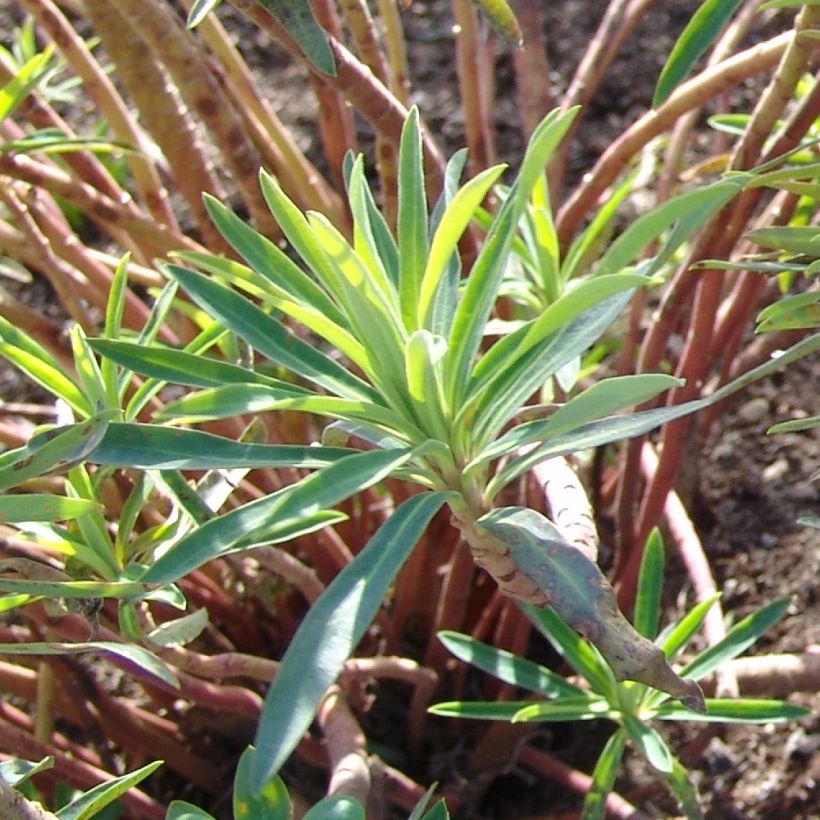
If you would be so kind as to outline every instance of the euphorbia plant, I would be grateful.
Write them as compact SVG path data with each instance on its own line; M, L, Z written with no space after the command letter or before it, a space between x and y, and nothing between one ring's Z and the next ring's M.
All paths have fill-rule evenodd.
M161 554L139 580L148 585L172 583L213 558L260 544L283 541L331 520L323 510L391 475L416 485L423 491L403 502L308 612L268 693L255 744L254 781L259 787L280 767L313 718L317 703L369 626L396 573L435 512L447 503L475 558L509 594L538 607L551 601L561 616L598 645L618 679L631 678L663 689L696 709L703 709L698 685L676 677L657 648L633 629L617 610L611 588L596 566L554 532L540 512L495 506L500 491L541 460L645 432L663 422L715 402L747 382L818 346L820 339L808 340L704 400L635 414L613 414L681 383L667 375L646 374L601 380L558 407L529 407L525 422L518 415L539 389L601 336L637 288L653 284L652 275L699 224L743 187L749 176L736 175L670 201L635 223L610 245L590 271L534 318L498 340L487 339L488 326L520 221L547 162L571 124L576 111L550 113L535 130L517 176L496 213L468 275L463 278L457 244L504 167L493 166L457 189L464 153L449 162L445 194L430 212L426 198L418 116L414 110L406 121L400 150L398 216L395 234L376 207L360 158L347 162L346 177L354 228L350 244L322 214L300 212L270 175L261 174L262 191L279 226L309 272L213 198L205 200L215 225L248 264L188 251L166 270L207 314L254 349L260 359L256 369L221 364L217 375L210 361L171 348L102 340L92 343L97 351L138 372L201 389L167 405L156 419L195 422L251 413L297 410L331 419L313 452L320 459L326 444L360 449L273 494L208 521ZM99 463L123 462L125 451L108 446L105 438L91 457ZM635 269L630 264L646 244L660 238L658 254ZM304 339L299 325L323 341L320 346ZM569 583L575 595L558 594Z

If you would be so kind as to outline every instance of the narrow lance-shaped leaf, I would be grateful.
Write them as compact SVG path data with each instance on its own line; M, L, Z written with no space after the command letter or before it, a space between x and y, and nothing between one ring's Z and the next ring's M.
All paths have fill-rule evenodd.
M61 820L84 820L99 816L104 808L112 803L151 774L164 763L160 761L155 761L127 774L102 782L83 793L69 803L58 810L57 817Z
M703 696L695 682L681 679L669 667L661 650L637 632L618 609L614 592L599 568L580 551L564 540L559 531L541 514L530 508L496 508L480 518L476 523L497 541L494 552L502 558L511 557L516 577L509 579L510 563L506 561L494 567L485 549L482 563L493 575L503 591L536 606L550 604L565 621L597 647L609 664L618 680L631 679L653 686L682 700L688 708L704 712ZM532 588L528 598L521 597L527 586Z
M309 516L338 503L385 478L412 457L413 450L399 451L373 451L359 452L274 493L241 506L207 522L177 542L148 569L143 577L144 582L163 584L175 581L213 559L234 550L272 539L274 530L286 530L290 536L297 532L306 516L308 530L316 529Z
M577 108L564 112L550 112L534 131L522 163L517 179L494 221L468 279L463 297L457 308L449 340L450 346L447 361L445 387L448 399L455 406L461 403L467 387L469 370L480 347L487 318L496 298L503 273L504 264L516 234L516 227L524 210L530 193L549 158L568 130L577 113Z
M321 697L334 680L370 625L390 585L432 517L446 500L445 493L423 493L410 498L397 509L350 564L339 574L310 609L282 659L279 671L267 695L257 732L252 774L253 787L258 790L280 768L311 723Z
M683 81L693 66L716 38L720 31L743 0L705 0L691 19L675 44L661 72L652 101L653 107L657 107L667 100L676 87Z
M95 510L102 510L101 505L95 501L79 498L70 498L48 494L8 494L0 496L0 522L60 521L73 519Z
M397 231L400 269L399 288L402 318L408 331L412 332L417 329L417 314L423 274L428 252L427 222L428 218L423 169L423 159L418 108L412 107L402 130L399 159L399 186Z
M322 72L332 76L336 73L334 57L325 32L315 19L309 0L257 0L286 30L302 49L308 59Z
M139 469L184 470L197 470L274 467L297 467L307 469L315 469L327 466L356 452L350 449L334 447L315 447L296 445L271 445L237 441L198 430L164 427L154 424L114 423L109 425L99 444L86 458L90 463Z
M65 469L74 464L85 459L97 445L102 438L109 423L110 411L104 411L80 423L53 428L37 434L24 447L15 449L0 456L0 490L4 490L30 479Z
M372 389L339 364L299 338L282 324L239 294L200 274L170 264L166 269L188 292L201 307L263 355L293 372L342 396L374 398Z
M596 763L592 777L592 782L584 800L582 814L585 820L604 820L606 812L606 797L613 789L626 745L626 734L623 729L618 729L608 740Z
M97 642L52 642L6 643L0 644L3 654L39 655L62 655L93 651L102 652L116 657L135 666L175 688L179 688L179 683L174 672L151 653L141 647L129 644L106 641Z

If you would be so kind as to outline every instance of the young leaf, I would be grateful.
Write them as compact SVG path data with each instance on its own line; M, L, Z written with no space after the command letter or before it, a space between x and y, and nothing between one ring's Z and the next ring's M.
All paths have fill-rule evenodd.
M345 567L311 607L283 657L279 670L267 695L257 731L256 750L252 767L252 786L257 790L280 768L312 721L319 701L361 639L375 616L388 588L430 520L448 497L443 493L422 493L402 503L351 563Z
M683 672L697 680L714 670L723 662L738 656L756 641L769 629L782 619L790 604L790 599L786 597L772 602L736 623L720 641L698 654L696 658L686 666Z
M216 820L212 814L186 801L180 800L173 800L169 805L166 813L165 820Z
M418 309L416 320L419 327L432 328L432 310L435 304L435 299L458 243L480 204L506 167L500 165L484 170L457 191L443 212L433 235L432 240L418 291Z
M366 820L364 808L356 799L342 795L333 795L323 799L313 806L304 816L303 820Z
M636 630L647 639L654 640L657 634L660 616L661 599L663 588L664 562L664 547L662 538L659 530L653 529L647 541L641 563L633 619Z
M440 631L437 637L455 657L492 675L506 683L524 688L550 698L580 695L582 691L554 672L505 650L493 648L468 636L453 631Z
M422 279L428 254L428 239L427 228L428 218L423 169L423 157L418 108L412 107L402 129L399 158L399 185L397 232L400 265L399 286L401 313L406 328L409 332L416 331Z
M671 773L673 768L673 760L670 750L657 731L630 713L624 713L622 719L624 728L635 746L654 768L666 775Z
M466 392L469 371L480 347L486 322L497 295L504 269L504 264L516 234L516 229L525 208L532 189L553 152L565 135L577 113L577 108L564 112L554 111L547 115L533 132L516 181L492 223L484 244L472 269L461 301L457 307L449 340L450 346L447 359L445 387L448 400L452 406L461 406Z
M476 701L465 702L456 701L433 704L426 711L431 714L444 717L511 722L526 704L522 702Z
M56 521L71 520L95 510L101 510L102 506L98 502L81 498L70 498L48 494L26 493L28 494L5 494L0 497L0 522L5 523L11 522Z
M160 761L155 761L127 774L99 784L86 791L67 805L58 810L57 815L61 820L89 820L97 815L103 809L151 774L164 763Z
M346 321L336 306L321 287L305 273L272 242L253 229L212 195L204 194L203 201L211 220L236 251L245 259L254 271L276 286L276 290L284 290L296 301L320 310L336 324L346 327Z
M705 0L691 19L675 44L660 74L651 105L656 108L666 101L677 86L682 82L696 62L712 43L743 0Z
M625 748L627 736L623 729L619 728L610 738L599 756L592 774L592 782L584 798L582 813L584 820L604 820L606 812L606 798L613 789Z
M535 702L524 706L513 716L513 722L528 722L532 721L555 722L562 722L578 720L609 719L617 719L620 715L620 711L612 706L606 699L593 695L585 694L572 697L565 697L549 702Z
M668 702L660 705L655 712L655 717L666 720L693 720L710 722L755 723L784 722L800 719L811 713L809 708L776 700L740 698L731 700L725 699L706 699L707 714L694 716L674 703Z
M188 292L200 307L270 360L338 395L360 398L374 399L374 390L339 364L306 342L301 340L280 322L232 290L200 274L170 264L166 269Z

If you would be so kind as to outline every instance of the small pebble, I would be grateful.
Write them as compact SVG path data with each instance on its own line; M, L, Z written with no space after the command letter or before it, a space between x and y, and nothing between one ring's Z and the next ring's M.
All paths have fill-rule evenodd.
M766 467L762 472L762 477L765 482L775 482L786 475L789 472L790 468L788 460L784 458L778 458Z
M758 423L764 419L769 413L769 401L763 397L757 397L749 400L740 407L737 413L739 419L749 424Z

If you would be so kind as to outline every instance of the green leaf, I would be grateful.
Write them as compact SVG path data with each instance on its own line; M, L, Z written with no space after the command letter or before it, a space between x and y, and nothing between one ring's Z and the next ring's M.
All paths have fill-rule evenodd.
M776 330L807 329L820 327L820 292L815 290L791 295L783 298L764 309L757 315L756 333L771 332Z
M92 642L52 642L4 643L0 645L3 654L40 655L65 655L91 651L112 655L130 664L159 679L174 688L179 689L179 682L170 668L163 663L151 653L141 647L130 644L101 641Z
M428 254L428 241L427 226L428 218L424 179L422 143L418 109L414 106L410 111L402 129L399 157L398 182L398 210L397 229L399 258L400 262L399 289L401 313L406 328L410 333L418 328L421 286Z
M746 617L733 626L721 640L697 655L684 669L683 673L697 680L708 674L725 661L737 657L755 642L769 629L782 619L790 604L790 598L786 597L774 601Z
M262 385L237 384L191 393L174 402L169 403L158 415L158 419L175 419L177 423L190 423L247 414L262 414L268 412L286 410L318 414L335 420L342 419L362 421L382 429L391 434L413 442L423 441L430 436L413 425L402 415L380 405L360 400L339 398L323 395L284 395L277 389Z
M374 399L374 393L370 387L343 367L308 343L300 339L285 326L236 292L203 275L170 264L166 270L182 285L201 308L270 360L336 394L356 398Z
M693 715L687 710L681 709L676 703L668 702L660 705L655 712L655 717L666 720L694 720L702 722L765 723L797 720L811 713L809 708L776 700L743 698L733 699L707 699L707 714Z
M286 30L304 52L305 56L314 66L327 75L335 76L336 72L334 56L328 41L327 35L314 16L309 0L257 0Z
M394 400L403 394L402 361L405 332L392 286L379 271L373 272L348 243L344 236L322 214L310 213L309 224L315 237L321 244L335 268L342 293L342 303L355 338L369 355L367 377L388 398L393 398L396 405L401 407L401 401Z
M342 795L333 795L325 798L311 808L304 816L304 820L365 820L365 812L361 804L353 798Z
M316 469L328 466L357 451L343 448L258 444L228 439L198 430L178 429L149 424L123 423L111 423L100 443L87 458L91 463L140 469L163 469L197 470L274 467L295 467L307 469Z
M482 342L485 325L496 298L503 274L506 260L516 234L516 230L532 190L550 157L567 132L578 112L575 108L565 112L555 111L548 114L533 132L516 181L492 223L483 246L473 266L454 318L449 341L450 346L447 361L445 387L449 403L455 407L463 403L468 383L468 374Z
M233 805L233 816L238 820L292 820L292 805L286 785L278 775L273 776L265 782L261 789L254 788L252 784L252 773L256 751L252 745L245 749L240 758L234 778Z
M286 652L266 699L258 727L252 777L253 788L259 788L281 767L312 721L318 704L327 687L332 683L372 622L390 585L430 520L448 496L442 493L423 493L410 498L397 509L350 564L344 568L309 610Z
M665 779L671 790L680 804L688 820L702 820L703 814L697 788L690 780L688 771L677 759L673 758L672 772L666 775Z
M615 700L616 684L611 669L607 666L599 652L581 638L579 634L569 627L550 606L539 610L527 604L519 606L535 626L550 642L565 661L579 674L583 677L598 694Z
M506 0L471 0L474 4L485 13L495 29L506 41L519 48L523 43L523 36L515 16Z
M408 394L416 417L427 436L445 441L449 438L449 415L444 405L445 400L442 387L440 364L447 350L446 340L422 328L412 333L405 347L405 376Z
M635 746L653 767L663 774L668 775L673 771L673 760L670 750L658 732L635 716L626 712L622 717L622 725Z
M766 2L761 4L758 9L758 12L766 11L781 8L792 8L806 6L816 5L820 4L820 0L769 0Z
M80 423L53 428L34 434L26 446L4 453L0 458L0 490L4 490L33 478L37 478L50 473L62 471L74 464L85 460L103 437L109 422L110 412L104 411Z
M556 332L547 336L528 348L523 355L514 357L497 370L496 376L483 387L471 384L471 395L477 397L472 422L468 422L469 413L462 417L473 430L474 441L483 442L495 436L518 411L532 393L543 386L548 377L555 374L598 339L620 313L630 298L630 292L625 291L606 298ZM566 420L569 414L562 414L562 421Z
M35 774L53 768L55 764L55 758L52 756L47 756L37 762L33 762L16 758L0 762L0 777L8 784L12 786L18 786L23 784Z
M610 738L599 756L592 774L592 781L584 799L582 814L583 820L604 820L606 812L606 798L613 789L625 748L627 736L624 730L619 728Z
M782 422L772 426L766 431L768 435L789 432L796 432L814 428L820 426L820 415L810 417L794 419Z
M0 523L40 521L60 521L73 519L93 511L102 509L101 505L95 501L79 498L70 498L48 494L32 494L8 494L0 496Z
M260 542L255 539L274 540L276 531L299 532L307 516L337 504L365 488L382 480L412 457L413 451L401 451L368 451L352 455L270 495L245 504L209 521L178 541L149 568L143 577L143 582L164 584L175 581L216 557Z
M595 267L594 276L601 276L619 272L630 265L639 255L644 247L678 222L678 228L672 232L646 271L641 267L641 272L647 275L658 268L689 236L713 214L741 191L750 177L747 173L737 175L671 198L658 207L634 221L608 248Z
M507 484L535 464L547 458L602 445L609 442L641 435L659 425L717 403L754 381L780 369L789 363L820 349L820 332L806 338L784 351L780 355L749 371L742 376L719 389L706 398L674 406L647 410L625 416L615 416L589 423L574 431L534 448L522 456L510 460L509 464L497 473L485 490L485 496L491 499ZM510 450L538 440L547 421L523 423L505 435ZM483 453L466 466L472 470L486 460Z
M162 647L186 645L197 638L209 624L208 608L202 607L181 618L163 622L148 633L146 637L154 645Z
M165 820L215 820L214 816L194 805L182 800L173 800L169 805L166 813ZM221 0L216 1L221 3Z
M60 809L56 813L60 820L89 820L94 817L105 807L109 805L151 774L162 765L164 761L155 761L136 770L93 787L67 805Z
M582 424L618 410L639 404L663 392L683 385L685 380L662 374L637 374L611 377L595 383L555 412L549 419L544 431L545 437L553 437L577 428Z
M820 234L816 226L779 226L755 229L745 235L748 240L760 246L805 255L814 258L820 257Z
M635 169L627 174L608 195L590 223L572 243L567 252L561 271L562 281L567 282L584 274L609 237L609 230L620 205L631 192L639 170Z
M509 684L525 688L549 698L582 694L581 690L565 681L561 676L540 665L519 657L508 651L491 647L466 635L446 630L437 633L438 638L454 656Z
M237 383L263 384L296 394L309 393L304 388L206 355L118 340L94 339L89 342L92 349L109 359L131 370L160 380L193 387L214 387Z
M211 195L205 193L203 200L210 217L220 232L237 252L248 262L252 269L273 285L277 291L283 291L296 301L319 310L336 324L346 328L346 320L333 302L321 288L273 243L244 222L240 218Z
M40 52L35 54L17 69L13 77L0 88L0 122L11 115L15 109L37 85L46 70L54 52L54 44L50 44Z
M458 243L467 228L477 209L504 170L506 166L499 165L484 170L457 191L443 213L434 232L420 284L417 298L418 302L417 326L432 329L433 309L435 305L435 299Z
M4 318L0 317L0 354L23 373L56 397L65 401L78 416L85 417L93 414L93 407L77 385L65 373L65 368L44 349L20 331L10 326Z
M455 701L439 703L428 707L427 712L436 716L467 719L504 721L511 722L524 706L529 705L523 702L477 701L468 702Z
M666 101L673 91L689 73L692 67L714 41L726 23L743 0L705 0L691 19L675 44L658 80L652 103L656 108Z
M651 640L656 637L660 618L661 600L663 588L664 562L664 544L659 530L655 528L651 532L647 541L641 563L635 605L633 622L636 629L643 636Z
M572 697L563 697L557 700L546 702L535 702L522 707L513 718L513 722L529 722L533 721L560 722L579 720L607 719L614 720L619 718L621 714L620 710L614 707L604 698L592 695L580 695Z

